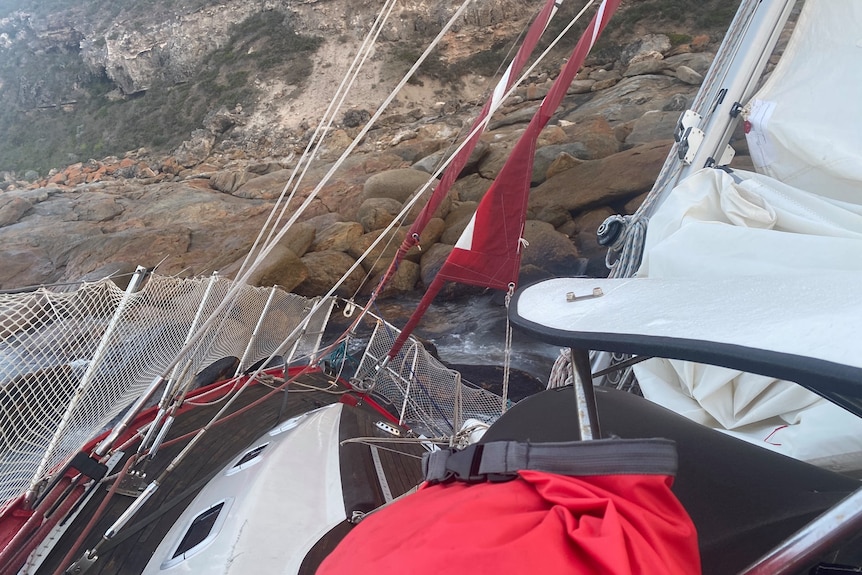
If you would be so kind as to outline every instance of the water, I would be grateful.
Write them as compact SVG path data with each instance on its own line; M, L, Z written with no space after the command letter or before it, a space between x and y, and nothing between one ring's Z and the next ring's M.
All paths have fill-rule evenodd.
M487 294L432 304L414 333L418 337L431 341L436 346L440 359L449 364L493 365L503 366L505 350L506 309L499 301L499 296ZM545 381L559 352L559 347L543 343L515 330L513 335L511 359L511 366ZM395 302L384 302L377 311L390 321L393 316L399 320L392 323L401 328L418 303L418 298L402 298Z

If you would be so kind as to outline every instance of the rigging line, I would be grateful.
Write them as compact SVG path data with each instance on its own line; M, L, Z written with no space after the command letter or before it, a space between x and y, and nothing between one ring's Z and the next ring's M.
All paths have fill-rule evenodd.
M313 161L317 156L325 138L335 118L337 111L341 109L350 90L358 77L362 67L372 52L372 48L383 29L383 25L394 7L396 0L388 0L388 11L384 20L380 23L363 54L357 53L354 64L361 54L362 59L354 69L347 86L343 91L337 105L327 119L328 110L317 127L303 155L285 186L279 201L282 205L280 213L273 224L264 244L271 242L274 234L285 215L290 204ZM307 157L302 170L294 184L289 197L286 201L282 201L285 192L291 185L302 160ZM313 150L308 154L311 143L315 143ZM334 105L337 94L330 103L330 107ZM277 204L273 208L273 214L277 208Z
M271 243L263 248L252 266L236 281L240 284L245 283L251 275L251 271L266 257L273 247L296 221L347 157L364 137L376 121L430 53L466 9L471 0L466 0L462 4L418 59L335 163L275 237ZM524 81L535 68L589 8L596 0L589 0L532 65L522 75L502 97L492 102L488 115L471 132L470 138L487 125L491 115L513 92L519 83ZM334 295L337 290L360 265L372 250L381 242L384 235L391 231L397 220L393 220L335 284L320 301L324 300ZM426 184L412 196L399 213L398 218L403 218L428 188L433 180L449 165L457 153L466 146L466 139L432 176ZM274 353L279 353L296 334L300 327L296 327ZM355 326L369 308L375 298L373 293L371 299L354 322ZM309 313L309 318L322 304L318 301ZM236 293L229 292L225 299ZM221 310L217 308L212 317ZM206 323L201 329L207 329Z
M406 203L399 214L408 212L442 173L454 160L464 148L468 146L474 137L479 133L484 131L489 123L492 116L497 111L504 101L510 97L521 83L523 83L554 47L558 44L571 28L586 12L596 0L589 0L583 7L540 55L506 91L504 82L499 82L492 92L492 98L486 114L472 129L468 135L445 161L440 164L423 186L416 190ZM382 287L378 285L369 298L374 301ZM506 74L511 70L511 62ZM556 14L556 7L551 15ZM384 275L382 282L388 276Z
M317 196L322 188L326 185L340 166L362 140L373 125L395 98L399 92L445 35L466 10L472 0L465 0L418 59L399 82L395 88L387 97L375 113L324 176L270 243L262 248L256 260L244 274L238 278L225 298L199 330L201 334L212 326L214 318L223 311L240 290L242 285L247 282L255 268L271 251ZM333 296L350 275L359 267L368 253L382 241L382 233L366 250L362 257L355 262L318 302L313 305L305 321L293 330L273 354L279 354L307 322L310 317L322 306L322 302ZM187 351L188 345L180 351L180 355ZM194 339L198 340L203 337L196 335ZM173 363L166 368L173 369Z
M324 176L308 196L292 215L288 221L269 245L263 247L256 260L244 274L239 278L220 304L199 331L207 329L213 325L210 320L227 307L227 301L235 297L240 290L240 286L247 282L256 266L271 252L275 244L283 238L287 231L297 220L317 196L322 188L326 185L340 166L362 140L373 125L388 107L401 89L443 37L466 10L472 0L465 0L452 17L441 30L423 54L404 76L397 86L387 97L375 113ZM329 291L323 298L331 297L350 275L361 263L358 259ZM319 301L312 310L319 309L320 305ZM371 245L376 246L380 238Z
M422 459L421 455L412 454L379 445L369 440L370 439L377 439L375 438L355 438L352 441L348 440L341 442L341 444L350 443L364 445L376 448L380 450L415 459Z
M263 237L265 231L271 224L272 228L263 244L267 245L282 218L309 166L316 156L328 128L337 111L343 103L345 98L379 35L395 4L396 0L387 0L379 12L374 22L362 42L322 117L277 200L253 245L246 257L237 275L243 272L251 256ZM291 185L305 159L304 167L288 199L284 202L284 197ZM281 211L273 223L273 218L278 210L279 205L283 205ZM353 77L347 82L352 73ZM321 127L326 124L326 128Z

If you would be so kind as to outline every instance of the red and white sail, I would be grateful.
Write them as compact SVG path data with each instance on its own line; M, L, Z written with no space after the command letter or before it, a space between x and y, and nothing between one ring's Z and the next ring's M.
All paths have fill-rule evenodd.
M522 239L535 151L539 135L561 102L587 55L619 4L619 0L604 0L600 6L524 133L515 146L510 157L481 201L473 217L389 353L390 358L395 356L446 280L496 289L514 288L517 282L523 245Z

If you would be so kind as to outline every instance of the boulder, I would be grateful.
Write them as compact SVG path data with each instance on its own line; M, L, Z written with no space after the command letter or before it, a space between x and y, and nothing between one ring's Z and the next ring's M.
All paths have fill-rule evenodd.
M291 250L297 257L302 257L310 248L313 244L316 233L315 227L305 222L297 222L293 224L280 241L280 245L284 246Z
M434 189L427 189L422 195L413 205L408 212L404 220L405 225L413 223L420 213L425 207ZM442 218L446 218L452 207L452 193L450 189L450 193L443 197L431 217Z
M672 138L680 115L678 111L649 111L633 123L632 130L625 140L626 145L630 146L634 146L651 142Z
M454 183L452 190L457 200L479 202L492 184L492 180L485 179L480 174L476 173L461 178Z
M599 115L603 116L611 124L633 120L640 117L649 110L661 109L670 98L682 90L679 81L672 77L661 75L642 75L622 79L618 84L597 94L592 99L565 115L563 119L567 121L576 122L584 118ZM693 86L690 91L695 92Z
M537 149L534 157L532 177L530 183L534 186L544 182L547 178L547 173L550 167L562 155L579 159L589 159L589 154L582 142L573 142L567 144L553 145L545 146Z
M357 218L366 233L384 228L392 222L400 211L402 206L397 200L390 198L368 198L361 204L357 213Z
M265 259L249 278L247 283L257 286L264 287L278 286L287 291L291 291L308 278L309 274L307 267L301 258L289 248L281 244L274 246Z
M362 194L362 199L375 198L391 198L403 203L419 188L426 184L429 178L428 172L410 168L402 168L383 172L370 176L365 182Z
M420 170L431 174L435 172L445 159L454 152L454 149L445 149L436 152L425 157L413 164L412 169ZM479 140L472 151L460 173L461 174L467 174L475 171L479 162L487 153L489 149L488 143L482 140Z
M626 200L650 189L671 147L672 141L662 141L642 145L599 160L586 161L549 179L532 191L529 206L536 213L544 207L558 205L572 212L576 212L596 206L622 200Z
M620 61L623 66L628 66L632 61L636 62L644 58L644 54L656 53L663 54L671 49L671 43L669 37L663 34L647 34L625 46L621 52L620 57Z
M580 117L574 122L561 122L562 128L568 137L569 141L581 143L585 150L585 159L599 159L618 152L620 148L620 143L607 119L599 114L591 116Z
M354 243L362 236L364 232L362 224L355 222L336 222L317 233L312 248L314 252L333 251L347 252Z
M610 216L614 215L616 211L607 206L603 206L580 214L574 221L576 230L574 239L580 255L591 259L600 257L603 261L608 248L599 245L597 239L596 233L600 225Z
M348 271L355 264L355 260L346 253L338 251L323 251L308 253L300 259L308 271L308 276L303 282L294 288L295 293L308 297L320 296L328 292ZM353 296L362 284L364 275L361 266L355 269L336 290L335 294L341 297L349 298Z
M439 218L431 218L426 225L424 229L420 234L419 245L411 248L407 253L405 258L415 262L419 262L424 251L428 249L435 244L440 241L442 235L445 230L445 221Z
M31 203L25 199L16 195L4 194L0 196L0 227L7 226L16 222L33 207Z
M387 269L394 258L399 247L403 242L406 235L406 228L395 228L389 232L385 238L376 245L362 262L362 266L371 276L379 274ZM384 230L377 230L363 235L353 243L347 253L356 261L382 235Z
M578 252L575 246L569 238L555 230L553 225L548 223L529 219L525 224L524 237L528 244L523 250L521 266L534 266L553 276L565 276L580 265Z
M446 228L441 237L440 241L445 244L454 245L466 227L475 212L478 202L459 202L457 206L453 207L445 221Z
M683 82L690 85L699 86L703 81L703 77L704 76L687 66L681 65L676 68L676 76Z
M231 194L237 197L251 199L260 199L271 200L279 197L290 177L293 170L283 169L250 179L239 187Z
M256 177L256 174L249 171L241 170L223 170L215 173L210 176L210 186L214 189L225 193L232 194L252 179Z
M420 277L420 268L419 264L409 260L403 260L395 271L393 275L377 296L379 300L390 298L406 294L414 290ZM381 280L385 269L365 284L360 292L363 295L368 296L374 290Z

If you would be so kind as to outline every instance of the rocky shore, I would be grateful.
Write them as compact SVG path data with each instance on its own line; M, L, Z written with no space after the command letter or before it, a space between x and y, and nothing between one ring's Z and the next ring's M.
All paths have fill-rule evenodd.
M242 120L242 111L222 109L169 156L155 157L143 149L124 155L77 163L43 177L0 173L0 290L90 278L136 265L157 266L162 274L234 274L287 181L314 126L305 125L296 130L296 152L276 157L224 150L219 145ZM667 35L651 34L627 46L614 61L593 61L579 73L559 111L540 137L533 174L521 277L528 280L550 275L578 273L605 275L604 252L594 239L597 227L608 215L633 213L650 188L669 149L676 120L689 104L711 62L717 44L704 36L674 47ZM277 285L309 296L325 292L392 220L407 198L426 181L459 134L463 135L479 108L442 102L435 107L388 115L369 133L254 277L258 285ZM514 95L496 115L450 195L422 236L420 249L408 255L386 295L391 296L422 288L438 270L553 80L539 75ZM290 206L301 204L360 129L369 111L353 108L342 115L340 125L326 136L321 159L310 169ZM344 284L342 296L369 292L407 228L395 228L393 239ZM738 155L734 165L747 166L743 140L734 143ZM447 296L457 296L465 288L451 288Z

